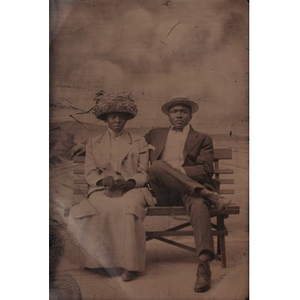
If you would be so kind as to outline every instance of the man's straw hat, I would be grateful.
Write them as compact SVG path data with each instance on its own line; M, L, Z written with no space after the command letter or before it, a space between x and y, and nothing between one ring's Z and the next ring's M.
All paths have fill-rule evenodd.
M193 114L198 111L199 107L198 104L186 97L174 97L169 100L164 104L163 105L161 109L164 114L168 115L170 108L176 105L182 105L190 107L191 109L192 114Z

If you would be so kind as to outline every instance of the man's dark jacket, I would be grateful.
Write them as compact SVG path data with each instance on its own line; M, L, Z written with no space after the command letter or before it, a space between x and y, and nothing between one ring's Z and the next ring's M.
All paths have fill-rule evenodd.
M198 132L191 127L190 128L184 148L183 154L184 158L184 162L183 167L187 175L194 180L204 185L211 190L218 190L219 185L218 181L212 178L214 172L213 161L213 143L211 138L207 134ZM161 155L165 146L168 133L171 128L157 128L152 130L144 136L146 140L152 146L153 150L150 150L150 161L151 163L161 158Z

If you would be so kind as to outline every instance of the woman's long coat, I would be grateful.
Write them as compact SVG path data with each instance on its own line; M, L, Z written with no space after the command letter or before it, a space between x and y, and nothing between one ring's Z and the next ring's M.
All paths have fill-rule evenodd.
M107 130L107 132L90 140L87 145L86 150L85 175L87 181L90 187L87 198L77 205L71 207L68 227L84 250L86 259L83 264L89 267L121 267L130 270L139 271L143 271L145 267L145 231L142 223L146 213L146 205L154 206L154 199L146 186L147 178L148 156L148 145L143 137L139 137L126 131L122 135L118 142L119 144L118 158L112 163L110 156L111 151L110 142L110 134ZM105 192L104 187L97 186L97 182L107 176L113 176L116 180L122 176L125 180L134 179L137 187L129 191L120 197L109 198ZM119 163L116 167L117 160Z

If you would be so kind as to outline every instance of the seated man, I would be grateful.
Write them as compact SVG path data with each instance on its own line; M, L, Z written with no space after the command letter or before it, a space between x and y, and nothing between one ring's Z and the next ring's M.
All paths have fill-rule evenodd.
M197 254L199 258L199 262L197 272L197 279L194 288L195 292L204 292L210 289L211 279L211 274L209 261L214 260L214 248L209 209L212 204L220 210L225 209L231 201L221 196L216 192L218 189L218 182L212 178L213 172L213 145L212 140L208 135L195 131L189 124L192 118L192 114L196 112L199 108L197 104L189 99L180 97L181 98L173 98L162 106L162 112L168 116L171 126L167 128L159 128L151 130L145 137L153 151L150 151L150 158L151 166L148 172L149 181L159 206L178 205L184 205L190 217L191 226L193 227Z

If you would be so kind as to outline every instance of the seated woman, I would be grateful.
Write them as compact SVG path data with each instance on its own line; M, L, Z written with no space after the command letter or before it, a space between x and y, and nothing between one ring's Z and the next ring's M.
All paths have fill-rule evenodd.
M93 110L97 118L104 121L108 126L107 131L89 140L86 147L85 170L85 178L90 187L86 199L71 208L68 224L68 228L74 235L85 253L85 266L89 268L123 268L122 280L127 281L134 279L138 273L145 270L145 257L146 243L143 222L146 213L145 209L147 205L154 206L154 202L149 190L145 186L147 182L148 154L148 145L144 138L130 133L124 129L126 122L136 116L137 112L136 104L129 94L123 93L116 94L100 91L95 99L96 103Z

